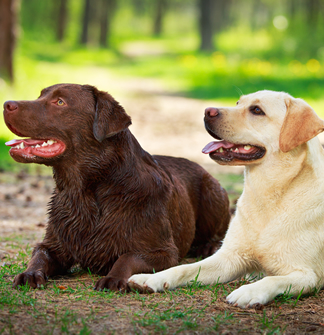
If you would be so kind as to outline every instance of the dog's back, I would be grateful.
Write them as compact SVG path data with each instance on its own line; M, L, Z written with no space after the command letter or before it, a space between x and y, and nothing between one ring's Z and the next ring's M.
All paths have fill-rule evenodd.
M177 204L173 203L169 205L176 207L179 206L181 212L189 212L191 206L195 212L193 214L196 221L196 228L194 234L194 239L191 244L190 254L194 256L201 256L206 257L212 254L218 247L226 232L230 218L229 205L228 196L217 180L211 176L208 172L199 165L186 159L167 156L160 156L156 155L152 156L168 175L175 187L177 194L174 194L173 199L177 197ZM179 247L180 257L184 257L189 248L181 244L185 239L180 234L186 222L178 222L175 217L180 212L170 208L170 212L175 214L171 222L174 235L175 244ZM192 234L191 230L188 226L187 234ZM185 241L187 245L189 241ZM190 208L188 205L189 200Z

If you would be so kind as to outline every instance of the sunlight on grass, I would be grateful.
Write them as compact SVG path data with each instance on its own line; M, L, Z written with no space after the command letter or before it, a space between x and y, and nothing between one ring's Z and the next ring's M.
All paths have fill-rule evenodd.
M111 52L103 52L76 50L64 56L65 63L34 60L19 54L16 59L16 70L17 76L14 86L9 86L4 81L0 81L0 98L2 102L9 100L31 100L37 98L42 88L58 83L66 82L70 83L91 84L97 86L101 89L110 91L113 95L116 89L113 81L121 75L126 78L134 76L151 77L157 77L164 81L169 90L181 94L209 100L222 100L228 104L234 104L240 93L247 94L260 89L268 89L285 91L295 96L304 98L317 112L320 116L324 117L324 97L322 97L322 86L324 74L324 68L318 60L312 59L304 64L296 60L291 61L287 64L273 63L255 58L241 60L232 56L228 56L221 52L215 52L210 55L198 54L188 54L177 56L143 57L128 62L119 58ZM1 119L0 124L0 137L8 139L12 135ZM104 64L105 61L107 66L96 66L95 64Z
M225 52L237 52L241 54L248 53L252 50L257 53L261 51L266 52L270 51L273 47L276 36L270 35L267 30L251 31L251 29L243 26L239 26L223 32L219 34L216 43L219 49Z

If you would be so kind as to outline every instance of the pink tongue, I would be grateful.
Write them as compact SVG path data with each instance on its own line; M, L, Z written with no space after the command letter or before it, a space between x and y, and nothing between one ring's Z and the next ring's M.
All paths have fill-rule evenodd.
M206 154L211 154L209 153L214 152L217 150L222 147L223 148L227 149L231 148L235 146L233 143L228 142L224 140L222 141L217 141L211 142L205 146L202 150L203 153Z
M41 140L25 139L15 139L5 143L5 145L10 146L10 147L18 145L23 142L26 146L33 146L39 144L39 145L43 144L45 140Z

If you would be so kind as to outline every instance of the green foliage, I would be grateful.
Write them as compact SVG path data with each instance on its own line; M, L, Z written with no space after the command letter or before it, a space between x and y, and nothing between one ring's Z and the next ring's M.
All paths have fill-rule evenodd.
M9 148L5 146L5 142L7 142L7 139L1 138L0 139L0 171L9 170L11 170L14 164L13 165L13 161L8 152L9 150Z
M214 324L212 328L213 330L218 331L221 325L222 325L226 324L229 320L233 320L233 314L226 311L225 310L224 315L220 314L214 317L212 317L212 319L214 322Z
M282 323L287 312L283 312L282 308L286 305L289 309L297 307L288 290L285 294L286 298L277 298L274 304L267 306L262 310L243 310L230 305L224 304L226 296L234 289L246 283L246 279L227 284L202 285L198 280L199 275L191 283L184 287L158 294L147 295L136 292L125 294L107 291L93 291L93 284L99 277L75 267L69 275L50 279L45 289L39 290L33 290L28 285L22 287L18 290L12 288L12 281L15 276L26 269L26 265L31 256L31 248L27 245L24 249L21 235L6 237L0 237L0 243L4 242L17 252L15 257L7 256L4 264L0 268L0 333L14 333L13 329L23 321L25 334L54 334L58 332L64 334L89 334L96 333L101 334L118 332L114 326L115 320L119 327L126 324L132 327L135 334L148 333L158 333L162 334L196 332L210 333L228 331L236 332L241 331L271 334L282 334L285 330L287 324L292 322L288 317L286 323ZM299 295L296 300L302 302Z
M260 319L261 329L266 330L266 334L282 334L283 329L275 323L275 322L278 317L278 315L274 316L273 314L271 317L267 316L267 315L266 311L263 311L263 313L260 317Z

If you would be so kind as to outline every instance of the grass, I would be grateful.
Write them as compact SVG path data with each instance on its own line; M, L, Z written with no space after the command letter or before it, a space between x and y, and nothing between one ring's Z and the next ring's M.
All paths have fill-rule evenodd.
M291 326L289 319L285 320L286 314L295 311L300 313L300 306L315 303L308 300L313 297L290 299L293 303L282 300L276 302L261 310L244 310L225 304L225 297L234 289L245 283L246 279L228 284L202 285L197 279L184 287L160 294L142 295L136 292L125 294L106 291L100 292L93 290L93 284L99 277L77 269L69 275L50 279L45 289L34 290L26 286L18 290L12 289L11 284L14 276L26 268L26 260L31 256L31 247L24 249L19 249L16 258L7 258L4 265L0 267L0 334L18 334L22 332L26 334L88 334L123 333L144 334L148 333L169 334L200 332L205 334L229 331L236 333L239 328L242 333L255 334L281 334ZM303 328L300 321L299 327Z
M124 294L107 291L96 291L92 289L99 277L87 271L81 270L77 267L73 268L68 275L50 278L44 289L34 290L26 286L19 290L11 289L14 276L24 271L31 256L32 246L42 238L37 227L0 235L0 255L2 259L0 266L0 334L114 334L124 333L131 334L190 334L195 333L214 334L225 332L255 334L282 334L285 329L296 333L300 330L306 330L309 325L303 321L319 325L324 317L320 304L324 296L322 291L317 291L308 296L292 297L288 291L263 309L254 309L244 310L226 303L226 296L239 287L255 279L255 275L226 284L203 285L199 280L199 272L192 282L178 289L157 294L146 295L135 292ZM35 177L31 176L19 183L23 184L30 183ZM226 175L225 181L230 185L232 176ZM234 183L238 183L238 176L233 176ZM18 182L14 179L10 179L10 185ZM309 314L310 305L315 314ZM291 322L295 315L297 320ZM42 192L41 188L36 192Z

